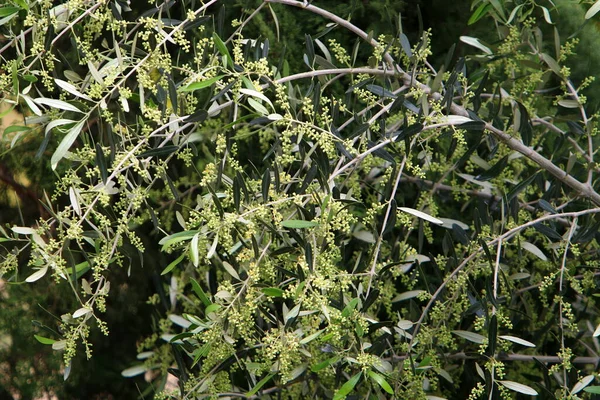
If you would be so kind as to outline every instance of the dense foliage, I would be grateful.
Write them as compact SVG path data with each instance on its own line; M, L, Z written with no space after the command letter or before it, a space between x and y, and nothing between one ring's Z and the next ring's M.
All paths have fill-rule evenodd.
M22 111L26 120L3 130L4 157L15 165L26 158L29 175L46 174L37 222L16 222L0 227L0 278L34 306L52 299L39 285L53 287L56 302L43 306L57 315L34 324L35 340L60 354L64 378L85 380L87 358L103 357L102 344L128 351L115 338L136 334L137 362L126 366L108 359L103 364L129 378L143 374L150 383L139 394L159 399L240 396L268 398L511 398L520 394L546 398L581 398L600 391L595 384L598 347L599 219L596 98L585 90L594 82L580 65L571 72L571 60L578 60L578 37L570 31L597 17L600 3L474 0L469 10L458 4L467 25L439 27L445 38L432 48L436 27L426 28L420 10L393 1L359 2L268 0L241 8L229 1L168 1L150 6L121 0L13 1L0 8L2 73L0 79L4 103ZM0 366L22 375L0 382L10 392L27 385L20 380L30 364L4 365ZM56 359L49 356L38 373L42 376L58 373ZM0 324L0 334L17 339L16 325ZM179 388L168 388L167 375L176 376ZM12 187L27 194L27 185L13 180ZM460 49L441 47L460 38ZM49 382L39 391L60 392Z

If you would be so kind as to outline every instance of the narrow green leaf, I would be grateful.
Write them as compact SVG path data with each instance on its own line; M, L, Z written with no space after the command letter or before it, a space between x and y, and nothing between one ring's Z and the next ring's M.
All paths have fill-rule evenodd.
M96 142L95 147L96 152L95 157L96 164L99 169L101 174L101 178L103 183L106 184L106 183L108 176L108 171L106 165L106 160L102 147L100 143Z
M185 254L182 254L182 255L168 265L161 273L161 275L164 275L168 273L172 270L185 258Z
M268 296L273 297L282 297L284 292L284 291L278 288L262 288L261 291Z
M191 282L192 288L195 293L205 306L209 307L212 303L206 294L203 290L200 285L195 279L191 278L190 280Z
M311 370L313 372L317 372L325 368L338 361L339 359L340 358L336 356L328 359L317 364L312 367Z
M196 122L202 122L207 119L208 115L208 112L202 109L200 109L187 117L187 118L183 121L187 123Z
M357 298L353 298L346 306L342 312L342 316L347 318L347 316L348 318L354 309L355 309L358 304L359 299Z
M494 165L486 171L475 177L476 180L481 181L487 181L492 179L498 176L505 169L508 164L508 156L506 156L501 159Z
M354 388L360 379L362 375L362 371L352 377L345 383L340 388L334 395L333 400L340 400L345 399L348 394L351 393Z
M44 337L38 335L34 335L35 339L39 342L46 345L50 345L56 342L56 340Z
M17 125L12 125L7 127L4 130L4 134L9 134L15 132L28 131L32 129L29 127Z
M226 57L229 67L233 68L233 60L225 44L222 40L217 34L216 32L213 32L213 41L217 49L222 55Z
M158 244L163 246L169 246L182 241L191 239L198 231L199 230L193 230L189 231L184 231L173 234L165 237L160 240Z
M383 389L388 393L393 395L394 393L393 389L383 376L371 370L368 373L371 379L379 385Z
M483 17L489 10L491 6L489 3L484 2L475 10L471 16L468 21L468 25L472 25L473 24Z
M281 226L285 227L286 228L301 229L313 227L319 225L318 222L313 221L297 220L287 220L281 222Z
M370 84L365 86L367 90L368 90L372 93L380 97L395 98L398 96L388 90L378 85L374 85Z
M186 92L193 91L205 88L211 86L222 78L224 77L224 75L220 75L203 81L197 82L192 83L187 86L180 89L182 92Z
M264 173L263 175L261 187L262 191L262 197L263 203L267 203L269 198L269 190L270 186L271 178L270 170L267 168Z
M157 157L169 155L179 150L179 146L173 145L170 145L166 146L160 147L153 149L141 153L136 157L140 158L153 157Z
M46 272L47 274L48 266L46 265L41 268L32 274L28 277L27 277L25 281L29 283L35 282L45 276Z
M555 59L546 53L542 53L540 57L541 57L543 61L547 64L554 73L560 77L562 77L561 68L560 66Z
M589 386L583 389L586 392L594 394L600 394L600 386Z
M250 397L257 393L269 380L271 380L274 375L275 374L268 374L267 376L257 383L251 391L246 394L246 397Z
M322 329L300 340L300 344L306 344L312 341L321 335L324 331L324 329Z
M51 165L53 170L55 170L59 161L65 156L69 149L75 141L79 135L86 121L85 119L80 121L73 127L72 127L62 140L61 142L53 154L51 158Z
M543 261L548 261L547 257L538 247L531 243L526 241L522 241L524 242L521 242L521 247L534 255L539 258Z

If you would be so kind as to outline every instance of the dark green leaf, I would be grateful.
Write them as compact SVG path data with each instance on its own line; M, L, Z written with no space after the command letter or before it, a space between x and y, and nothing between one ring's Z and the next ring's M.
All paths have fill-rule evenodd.
M367 90L380 97L396 98L397 97L395 94L388 90L378 85L368 84L370 85L366 85Z
M535 172L537 173L532 174L522 181L513 187L507 195L507 201L510 201L514 198L522 191L526 188L529 187L538 174L538 172Z
M108 177L108 173L106 165L106 161L101 145L97 142L95 145L96 154L95 156L96 164L100 171L102 181L105 185Z
M398 207L396 202L394 198L390 202L388 207L389 211L388 217L386 222L384 232L383 230L382 235L386 235L388 233L392 232L395 226L396 222L396 216Z
M233 60L225 44L216 32L213 32L213 41L217 49L222 55L226 57L229 67L232 68L234 67L233 62Z
M557 231L550 227L542 223L538 223L534 225L533 225L536 230L544 235L550 239L555 240L562 240L563 238Z
M171 102L172 108L175 113L177 113L178 107L177 90L174 82L173 79L170 74L167 74L167 80L168 84L169 96Z
M396 137L396 141L407 139L409 139L416 134L422 131L424 125L420 123L416 123L398 131L393 133L390 137Z
M311 369L312 372L317 372L321 370L338 361L339 359L340 358L336 356L328 359L313 366Z
M195 292L198 297L206 307L210 306L212 303L209 299L205 292L204 292L199 284L195 279L192 278L190 279L193 291Z
M137 158L156 157L169 155L179 150L179 147L174 145L169 145L167 146L161 147L149 150L139 154Z
M386 150L383 148L377 148L379 149L373 151L373 154L381 158L386 161L391 162L389 163L395 164L395 160L393 156ZM375 142L369 141L368 142L367 147L370 149L376 146Z
M399 37L401 46L403 50L408 57L412 57L412 51L410 43L407 36L403 33L401 33Z
M315 55L315 63L319 66L325 69L336 69L337 67L329 61L326 59L318 55Z
M14 14L19 11L20 11L20 8L18 7L3 7L1 8L0 9L0 17L5 17Z
M267 382L273 378L274 374L270 374L268 375L256 384L252 390L245 395L248 397L250 397L257 393Z
M480 181L486 181L494 178L498 176L504 169L508 163L508 156L506 156L501 159L493 166L486 171L479 175L474 178Z
M496 315L492 315L489 322L488 331L488 355L493 356L496 351L498 326L497 319Z
M207 111L203 110L198 110L192 114L187 117L187 118L183 121L187 123L198 122L202 122L207 119L208 115Z
M271 176L270 171L267 167L263 175L262 182L262 195L263 203L267 203L269 198L269 191L271 180Z
M305 33L306 54L308 58L308 66L311 68L315 58L314 46L313 41L310 35L306 34Z
M347 318L348 317L350 316L351 312L355 309L358 304L359 300L358 298L353 298L346 306L342 312L342 316Z
M210 16L206 15L208 16L200 16L195 19L191 21L186 22L183 28L185 30L190 30L196 28L206 22L210 20Z
M557 211L550 203L543 199L540 199L538 202L538 206L544 210L551 213L552 214L556 214L557 212Z
M457 128L467 130L477 130L481 131L484 130L486 125L484 121L471 121L458 125Z
M520 117L518 130L521 135L521 139L526 146L530 146L532 135L532 128L528 112L524 105L519 102L517 102Z

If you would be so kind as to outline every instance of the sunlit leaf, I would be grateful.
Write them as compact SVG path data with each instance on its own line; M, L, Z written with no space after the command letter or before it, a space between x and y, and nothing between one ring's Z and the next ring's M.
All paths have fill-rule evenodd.
M122 371L121 374L124 377L133 377L144 373L149 369L143 364L141 364L136 366L128 368Z
M439 225L444 225L443 221L430 215L418 210L407 207L398 207L399 210L407 213L432 223Z
M486 339L484 336L473 332L460 330L454 330L451 332L467 340L475 343L480 344L484 343Z
M39 105L44 105L49 107L63 110L67 111L71 111L75 112L82 113L82 111L76 107L64 101L55 99L45 98L37 98L32 100Z
M56 169L58 163L66 154L72 145L78 137L85 124L86 120L82 120L71 128L62 140L57 148L51 157L51 161L52 169Z
M500 335L499 338L528 347L536 347L536 345L535 344L523 339L514 336L506 335Z
M588 10L585 15L585 19L590 19L596 15L600 10L600 0L597 0Z
M537 257L541 259L543 261L547 261L548 259L546 256L538 247L531 243L526 241L523 241L520 243L522 248L533 254Z
M596 377L593 375L587 375L576 383L572 389L571 392L573 395L580 392L581 391L592 383Z
M533 396L537 396L539 393L532 388L526 385L512 381L502 380L498 380L499 383L508 389L524 394Z
M393 298L392 302L397 302L406 300L417 297L423 293L427 292L423 290L411 290L413 291L409 291L398 294L397 296Z
M482 51L487 54L492 54L492 51L486 46L479 41L479 39L473 37L467 36L460 36L460 39L462 42L474 47Z
M43 277L44 277L47 272L48 268L48 266L44 266L28 277L27 277L25 281L29 283L35 282Z

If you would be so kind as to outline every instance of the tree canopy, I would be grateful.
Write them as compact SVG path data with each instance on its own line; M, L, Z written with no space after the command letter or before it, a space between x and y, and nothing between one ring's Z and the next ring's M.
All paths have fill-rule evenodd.
M0 168L5 204L18 212L2 216L0 231L0 287L14 303L0 311L0 338L52 350L57 357L38 349L23 358L0 346L11 358L0 366L0 389L12 394L82 396L77 390L103 374L119 380L119 389L101 389L86 396L117 396L132 379L131 396L161 399L222 398L506 399L527 396L576 399L600 393L596 370L599 360L599 279L598 104L593 65L600 1L475 0L471 2L322 1L270 0L248 2L183 0L145 3L122 0L11 1L0 7L0 78L4 111L19 111L24 119L3 128ZM14 324L24 299L34 329ZM26 366L48 381L28 387Z

